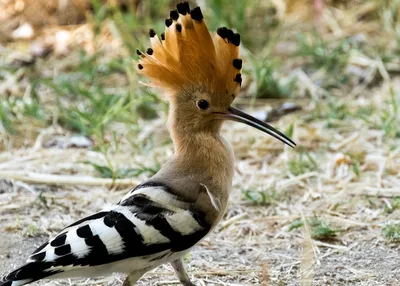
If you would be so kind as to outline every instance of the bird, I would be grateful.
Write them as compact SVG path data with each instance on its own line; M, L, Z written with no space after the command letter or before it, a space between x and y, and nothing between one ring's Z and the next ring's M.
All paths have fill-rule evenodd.
M158 36L152 28L149 32L151 47L144 51L137 51L138 57L134 62L137 71L145 80L144 85L163 91L163 98L170 104L167 125L174 147L174 153L155 175L132 189L117 203L71 224L37 249L28 258L26 264L1 278L0 286L19 286L43 279L54 279L74 277L94 277L110 275L117 272L127 274L122 286L132 286L148 271L166 263L170 263L182 285L194 286L182 259L188 252L214 229L225 213L234 175L234 159L233 148L221 133L221 125L227 120L241 122L266 133L294 148L296 143L269 124L231 106L239 92L242 80L242 60L239 56L240 35L225 27L218 28L215 34L209 32L200 7L191 9L188 2L180 2L165 21L165 32Z

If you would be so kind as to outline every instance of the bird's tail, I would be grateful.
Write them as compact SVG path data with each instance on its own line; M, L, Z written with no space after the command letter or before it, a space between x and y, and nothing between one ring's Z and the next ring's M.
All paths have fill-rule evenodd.
M20 286L25 285L46 277L53 275L58 272L49 271L49 267L48 263L44 262L32 262L26 264L1 278L0 279L0 286Z

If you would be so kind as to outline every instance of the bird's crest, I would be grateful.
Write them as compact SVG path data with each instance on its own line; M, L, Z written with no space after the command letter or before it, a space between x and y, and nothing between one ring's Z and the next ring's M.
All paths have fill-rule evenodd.
M151 45L145 52L137 51L140 58L137 64L137 71L151 80L149 85L162 88L174 94L186 89L195 89L220 95L227 95L235 97L239 91L242 79L240 72L242 65L242 61L239 56L240 35L225 27L219 28L214 36L211 35L205 23L200 7L190 10L188 2L183 2L177 5L177 9L170 12L170 18L165 20L165 33L160 34L160 39L152 28L149 32Z

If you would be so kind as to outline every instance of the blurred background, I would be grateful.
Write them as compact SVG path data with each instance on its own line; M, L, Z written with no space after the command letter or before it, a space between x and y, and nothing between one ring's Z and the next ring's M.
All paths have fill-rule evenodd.
M237 160L234 188L229 209L220 227L194 253L189 267L201 285L369 285L396 285L400 279L400 246L400 123L399 119L400 79L400 0L232 0L189 0L192 7L200 5L211 32L224 25L242 34L241 55L243 59L243 85L235 105L279 128L299 144L295 150L244 126L227 123L223 132L233 144ZM154 174L172 154L172 143L165 128L167 107L156 91L140 85L132 61L137 59L136 49L144 50L150 45L148 30L153 27L159 35L164 29L164 19L179 1L107 0L0 0L0 243L0 274L19 264L21 247L28 252L69 223L100 208L103 204L115 201L132 186ZM166 265L146 276L142 283L152 283L162 276L166 285L176 283ZM75 285L95 285L118 282L111 277L108 282L89 280Z

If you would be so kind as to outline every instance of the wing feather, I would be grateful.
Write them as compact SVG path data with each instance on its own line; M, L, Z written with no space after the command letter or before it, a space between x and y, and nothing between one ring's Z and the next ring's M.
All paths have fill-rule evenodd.
M181 199L169 186L154 181L146 185L139 186L126 195L118 204L98 213L78 221L63 230L53 239L36 250L28 259L27 263L45 263L48 267L43 271L66 271L89 266L96 266L119 261L128 258L152 256L152 261L163 258L172 253L187 249L194 245L208 233L211 227L205 220L205 215L195 208L192 203Z
M74 223L63 230L56 236L38 248L27 260L27 264L6 275L2 280L13 285L22 285L51 276L53 277L100 276L113 272L129 272L146 267L151 268L167 261L177 253L189 249L205 236L211 230L211 224L207 221L205 213L197 208L195 204L195 197L181 197L177 191L165 184L152 181L140 185L127 194L119 203L93 215L89 216Z

